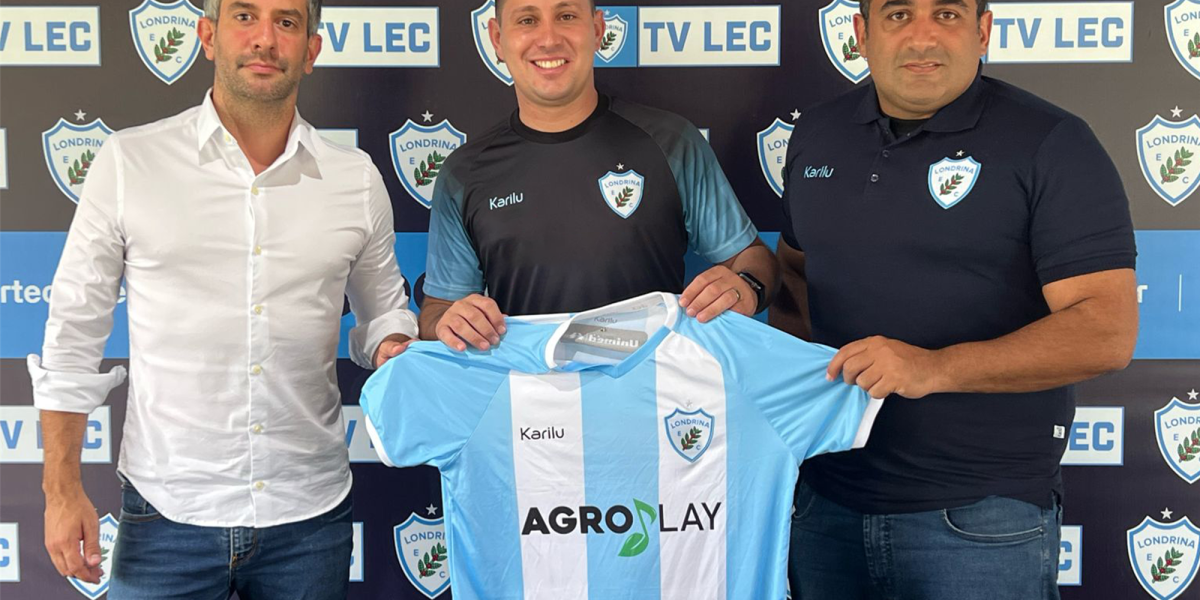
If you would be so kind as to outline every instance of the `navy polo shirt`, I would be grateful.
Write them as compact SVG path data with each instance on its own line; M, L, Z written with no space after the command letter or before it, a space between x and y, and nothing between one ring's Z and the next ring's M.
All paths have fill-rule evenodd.
M1041 287L1062 279L1105 270L1134 267L1136 252L1127 198L1114 165L1084 120L1009 84L977 75L969 89L914 131L896 140L881 109L872 83L804 112L789 141L784 204L787 222L782 235L787 244L804 251L814 341L837 347L876 334L930 349L1001 337L1050 314ZM865 513L913 512L965 505L994 494L1049 506L1053 492L1061 493L1060 462L1074 414L1073 389L1069 386L1040 392L1019 394L935 394L915 401L893 396L885 403L864 450L820 456L805 463L803 477L819 494Z

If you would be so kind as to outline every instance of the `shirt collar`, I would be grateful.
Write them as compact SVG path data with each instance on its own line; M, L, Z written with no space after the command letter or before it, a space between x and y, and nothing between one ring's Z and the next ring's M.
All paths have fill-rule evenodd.
M321 147L324 143L323 139L318 135L312 125L302 118L297 108L295 110L283 156L290 156L298 145L303 147L315 157L320 158L321 154ZM212 92L211 87L206 94L200 109L200 113L197 123L197 149L202 150L216 135L225 133L225 129L216 110L212 100Z
M934 114L922 128L926 131L953 132L966 130L975 126L982 112L985 98L981 73L983 67L981 63L970 86L959 96ZM884 119L885 115L880 111L877 92L873 81L862 98L852 118L852 122L864 124Z

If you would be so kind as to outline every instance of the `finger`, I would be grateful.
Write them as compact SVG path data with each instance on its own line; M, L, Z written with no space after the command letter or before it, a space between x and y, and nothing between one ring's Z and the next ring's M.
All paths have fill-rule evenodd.
M500 334L497 331L488 315L483 310L473 307L473 310L466 312L462 315L474 330L489 342L489 345L498 343ZM476 346L481 350L485 350L488 348Z
M75 538L74 539L59 547L63 561L65 575L78 578L86 581L89 576L88 570L86 565L79 545L81 540L79 530L71 537Z
M860 352L846 361L843 366L843 378L845 382L850 385L855 385L857 378L870 368L874 363L874 356L866 352Z
M861 352L865 347L861 340L846 344L835 355L827 367L826 377L828 381L833 381L840 373L845 362L850 358Z
M890 382L886 381L881 377L881 380L871 387L868 391L870 398L883 399L896 391L896 386Z
M476 295L471 298L471 304L481 311L489 321L495 331L501 334L505 333L506 329L504 320L505 316L500 310L494 299L487 297Z
M737 295L732 288L718 297L702 311L697 315L697 319L702 323L708 322L727 310L735 306L738 301Z
M457 318L453 317L448 318L444 316L435 329L438 339L445 345L450 348L461 352L466 350L466 344L454 331L450 326L450 321Z
M723 294L727 292L730 286L724 284L724 282L716 281L706 286L693 300L686 308L687 315L694 317L706 309L720 298Z
M857 376L854 381L854 385L859 387L869 392L873 386L880 382L883 378L883 376L880 369L867 369Z
M47 542L46 546L48 554L55 568L61 576L67 576L70 572L67 567L63 554L56 545L50 542Z
M101 562L101 550L99 540L99 520L95 516L94 508L91 512L94 518L84 518L83 529L83 555L88 566L98 568Z
M683 292L680 299L680 305L686 308L692 304L701 293L715 278L714 267L696 276Z
M468 320L460 316L450 322L449 326L453 333L455 335L468 344L480 350L487 350L490 346L490 342L474 328Z

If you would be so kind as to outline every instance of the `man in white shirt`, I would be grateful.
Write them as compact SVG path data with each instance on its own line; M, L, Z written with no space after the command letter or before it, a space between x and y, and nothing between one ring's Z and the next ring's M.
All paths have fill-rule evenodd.
M215 62L215 84L203 104L175 116L111 135L93 164L56 274L42 357L28 360L45 437L46 548L60 574L95 583L102 577L96 513L80 482L79 462L86 417L124 377L124 368L97 373L123 277L128 299L131 382L118 472L123 482L123 504L110 581L109 598L224 598L234 589L243 598L345 598L351 552L350 475L335 367L343 294L348 296L358 324L350 333L350 355L361 367L374 368L401 351L418 330L395 258L392 208L379 172L365 153L327 143L295 110L299 80L311 70L319 52L320 0L206 0L198 32L207 57Z

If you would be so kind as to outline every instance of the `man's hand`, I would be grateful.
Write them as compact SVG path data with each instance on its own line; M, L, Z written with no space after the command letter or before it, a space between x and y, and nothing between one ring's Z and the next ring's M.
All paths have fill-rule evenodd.
M505 333L504 316L493 299L479 294L472 294L453 303L442 315L438 321L435 330L437 338L450 348L464 352L469 344L479 350L487 350L500 341L500 336Z
M697 276L682 293L680 300L681 307L685 308L688 316L696 317L702 323L710 321L725 311L730 309L747 316L754 316L756 307L757 297L753 289L743 279L727 266L717 265Z
M846 383L857 386L869 392L871 397L881 399L893 393L912 399L920 398L938 390L940 371L934 352L881 336L874 336L850 343L842 347L833 358L827 368L827 379L831 381L841 372Z
M84 491L80 489L74 492L47 494L45 516L45 545L53 563L59 574L65 577L70 576L89 583L98 584L103 573L101 569L101 551L98 537L99 521L96 510ZM83 546L82 553L79 546L82 540Z
M379 345L374 355L374 365L377 370L389 360L402 353L415 340L403 334L392 334L384 338Z

